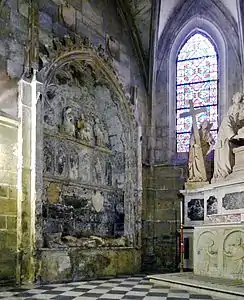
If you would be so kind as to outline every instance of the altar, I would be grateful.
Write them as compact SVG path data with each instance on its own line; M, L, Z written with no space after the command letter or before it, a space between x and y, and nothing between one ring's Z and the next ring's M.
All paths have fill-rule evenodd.
M204 151L198 152L196 156L190 156L192 150L190 147L189 164L189 176L184 189L180 192L184 195L184 206L183 210L184 218L184 237L188 239L188 244L192 244L192 249L188 250L192 253L193 268L194 274L205 276L240 280L244 280L244 151L243 116L244 106L241 93L237 93L233 98L233 104L224 118L219 129L214 158L214 170L211 180L206 180L206 164L204 167ZM198 137L191 146L201 150L202 142ZM192 166L196 167L196 172L191 170ZM197 177L191 176L197 173ZM195 131L199 131L195 126Z
M217 183L193 190L186 190L182 191L185 197L185 227L193 226L192 234L189 235L189 229L185 229L185 236L187 235L193 245L193 265L194 273L198 275L206 275L212 277L219 277L235 279L244 279L244 186L244 178L230 180L223 183Z

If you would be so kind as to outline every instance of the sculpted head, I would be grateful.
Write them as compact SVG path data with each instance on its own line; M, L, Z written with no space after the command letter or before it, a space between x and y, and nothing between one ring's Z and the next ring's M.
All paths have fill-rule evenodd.
M207 120L205 120L201 123L200 128L201 129L206 130L210 130L213 125L214 124L209 122L211 121Z
M232 100L234 104L239 104L237 103L243 102L243 94L239 92L238 92L234 94L232 98Z

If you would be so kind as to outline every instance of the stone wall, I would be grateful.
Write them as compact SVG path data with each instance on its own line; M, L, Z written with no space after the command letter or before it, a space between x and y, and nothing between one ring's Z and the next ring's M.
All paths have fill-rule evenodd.
M1 111L0 118L0 138L1 142L0 147L0 199L0 249L1 253L0 260L0 280L15 280L17 267L17 199L18 195L17 190L17 154L18 150L16 140L17 142L17 134L18 122L10 118Z
M150 169L143 169L143 192L142 229L142 245L143 247L142 262L143 269L148 272L173 272L178 269L179 259L179 239L180 217L180 205L179 190L183 188L185 177L184 168L159 165L154 167L152 172Z
M138 161L140 143L135 118L142 126L143 143L147 144L147 97L136 60L126 28L122 22L117 7L110 1L72 1L72 6L63 1L39 1L39 50L39 67L37 77L44 89L36 89L43 95L42 100L33 98L34 84L26 72L29 49L35 41L29 40L30 2L23 0L16 1L10 0L1 4L0 15L1 32L0 37L0 60L1 64L0 75L0 108L11 115L20 117L24 143L18 145L23 152L23 200L20 205L23 213L17 221L24 227L19 231L19 251L23 254L21 270L23 281L32 280L36 277L44 281L50 279L44 271L46 260L42 251L34 258L35 248L45 251L62 248L77 247L77 251L83 247L85 256L86 246L103 247L99 250L103 256L108 248L114 251L116 270L109 271L106 275L114 275L129 272L139 271L140 265L140 249L140 226L141 192L140 175L135 174L140 168ZM47 82L42 76L47 70L48 64L74 50L68 42L74 43L74 36L89 43L91 55L85 56L80 60L88 62L87 69L76 65L68 71L72 84L65 68L55 77L56 82ZM105 70L107 81L112 80L118 91L113 95L107 84L102 83L104 74L96 74L95 82L79 85L79 79L86 81L94 70L91 67L90 60L93 54L98 56L98 70L100 61L108 67L100 67ZM33 157L33 139L36 129L31 125L37 122L37 157ZM136 108L131 92L131 86L138 86L137 93L138 102ZM33 177L33 164L35 160L39 161L36 165L36 202ZM70 134L70 123L75 122L75 135ZM21 78L19 102L17 92L17 81ZM126 257L121 263L117 258L120 252ZM35 100L37 100L37 120L33 114L35 110ZM147 159L147 148L144 146L143 159ZM75 49L84 50L84 45L77 44ZM67 46L65 50L60 52L60 44ZM10 218L4 218L5 222L10 226ZM101 276L99 271L94 273L92 277ZM72 271L66 279L73 279ZM49 83L58 85L49 89ZM33 272L35 263L40 266ZM126 267L126 261L131 268ZM28 243L30 247L25 251Z
M22 76L24 68L24 56L25 52L24 47L27 41L28 35L28 20L18 12L17 1L13 0L3 1L0 4L0 72L0 106L1 110L17 118L17 79Z
M66 5L66 1L55 0L50 1L41 1L40 6L40 28L39 32L40 46L40 55L44 64L46 51L53 47L53 38L57 37L61 38L65 35L75 33L79 35L88 37L95 46L102 45L106 53L109 53L113 59L113 65L128 95L130 94L131 86L136 85L139 87L138 91L140 123L143 124L142 136L146 135L148 121L147 118L147 98L135 55L132 48L128 32L120 17L120 13L114 2L103 0L98 2L90 1L72 1L72 4ZM22 5L21 11L26 11L27 3ZM147 154L145 150L144 155L144 159L146 159Z

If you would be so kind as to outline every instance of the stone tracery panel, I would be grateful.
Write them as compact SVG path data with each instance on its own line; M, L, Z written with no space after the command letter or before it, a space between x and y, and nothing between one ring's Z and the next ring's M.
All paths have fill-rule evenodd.
M130 136L132 130L129 126L128 122L119 108L117 95L114 91L92 65L81 61L78 65L71 63L67 64L57 73L49 86L45 96L43 126L43 152L44 160L43 177L46 191L43 195L43 209L44 225L43 230L45 247L52 247L81 246L86 247L97 246L94 240L99 241L99 246L109 245L105 240L111 240L110 246L124 246L129 245L124 237L132 226L127 220L134 219L129 216L125 217L125 206L130 207L135 189L136 175L130 165L135 162L136 152L136 143L131 143ZM133 229L129 232L133 237Z

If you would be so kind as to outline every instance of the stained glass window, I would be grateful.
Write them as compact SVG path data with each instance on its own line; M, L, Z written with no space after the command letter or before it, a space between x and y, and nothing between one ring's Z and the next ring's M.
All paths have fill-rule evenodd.
M213 45L207 37L199 33L196 33L188 39L179 52L177 59L176 99L176 121L177 143L177 152L189 152L189 144L192 127L192 120L191 116L187 117L181 117L181 114L185 112L189 112L189 100L192 100L194 108L200 108L204 107L205 111L196 116L198 125L204 120L209 120L213 125L211 129L212 136L216 139L217 133L217 111L218 89L218 65L217 54Z

